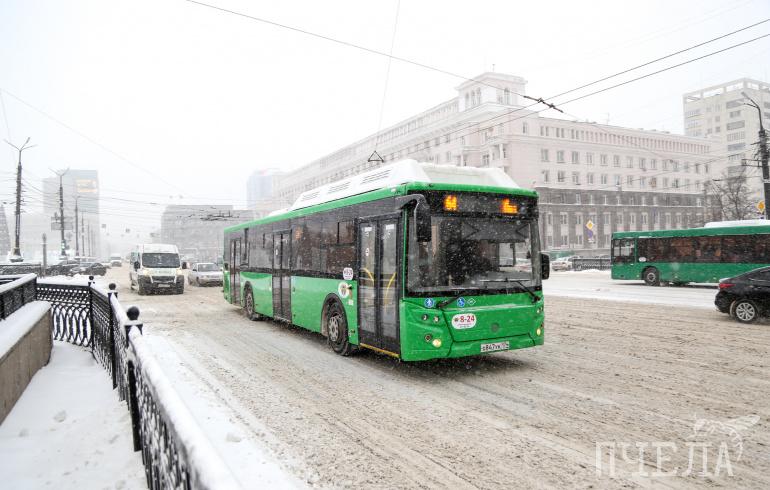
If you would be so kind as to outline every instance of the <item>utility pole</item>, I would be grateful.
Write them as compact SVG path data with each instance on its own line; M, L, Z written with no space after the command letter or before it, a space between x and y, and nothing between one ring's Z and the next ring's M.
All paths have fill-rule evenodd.
M45 276L47 273L47 237L45 233L43 233L42 236L43 260L42 258L42 274Z
M85 219L83 215L83 212L81 210L80 224L81 228L80 233L81 233L81 237L80 241L83 245L84 249L85 247ZM75 231L77 234L77 229Z
M76 250L75 252L76 256L80 256L80 242L78 238L78 201L81 196L76 196L75 201L75 213L74 220L75 218L74 226L76 246Z
M27 146L30 140L30 136L21 147L15 146L7 140L4 141L18 151L18 157L16 191L15 220L15 237L14 246L11 253L10 262L20 262L23 260L20 249L21 196L22 172L22 162L21 158L23 150L31 148L37 145Z
M768 199L770 196L770 167L768 161L770 154L768 147L767 134L763 125L763 117L762 110L759 105L744 92L741 92L743 96L751 101L751 104L743 103L746 105L751 106L756 108L758 112L759 122L759 146L760 162L762 170L763 184L763 197L765 205L765 219L770 220L770 209Z
M55 173L58 175L60 183L59 189L60 225L60 238L61 242L60 259L65 260L66 258L65 222L64 210L63 187L63 176L67 173L68 169L60 173Z

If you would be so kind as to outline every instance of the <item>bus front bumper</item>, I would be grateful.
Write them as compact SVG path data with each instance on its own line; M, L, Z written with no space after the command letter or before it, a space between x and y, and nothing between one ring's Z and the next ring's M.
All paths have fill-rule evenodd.
M520 349L542 345L544 341L544 331L541 325L540 335L524 334L506 337L467 341L451 341L444 343L438 348L416 349L409 351L402 351L401 358L405 361L418 361L441 358L457 358Z

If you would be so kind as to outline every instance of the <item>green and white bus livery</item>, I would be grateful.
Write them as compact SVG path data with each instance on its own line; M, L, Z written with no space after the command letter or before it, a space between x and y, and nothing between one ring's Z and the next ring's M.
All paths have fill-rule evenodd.
M361 347L409 361L473 355L542 345L544 340L544 310L541 280L548 277L548 256L540 253L536 192L519 188L502 170L433 165L408 160L380 168L303 193L290 208L255 221L225 229L224 294L227 301L243 308L249 318L274 318L323 334L336 353L346 355Z
M743 224L739 222L711 223L701 228L647 231L617 232L612 234L612 278L623 280L643 280L648 286L658 286L664 283L682 284L689 283L718 283L720 279L735 276L754 269L770 265L770 222L754 221Z

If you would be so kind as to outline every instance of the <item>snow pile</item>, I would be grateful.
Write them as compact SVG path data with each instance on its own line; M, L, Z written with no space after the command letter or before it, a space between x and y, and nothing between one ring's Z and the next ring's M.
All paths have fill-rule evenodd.
M34 301L23 306L18 310L14 312L7 318L0 322L0 357L2 357L18 343L50 309L50 303L43 301Z
M153 394L153 398L163 413L169 426L169 432L175 436L174 441L185 449L190 473L190 482L193 487L216 489L237 489L241 487L227 466L214 449L171 382L165 374L137 329L132 329L130 333L130 342L138 360L137 365Z
M124 403L119 402L109 378L86 349L57 341L54 345L51 362L37 373L11 412L0 427L0 472L3 488L44 488L69 489L106 488L145 489L146 483L140 453L133 450L130 416Z

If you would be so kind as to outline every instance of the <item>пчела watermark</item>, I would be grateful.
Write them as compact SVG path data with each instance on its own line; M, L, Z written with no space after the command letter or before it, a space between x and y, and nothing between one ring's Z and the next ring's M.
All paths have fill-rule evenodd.
M624 464L636 466L631 476L659 478L676 476L685 477L730 477L734 475L733 463L739 462L743 454L743 433L759 421L759 415L749 415L724 422L696 417L691 434L678 443L673 441L638 441L632 442L606 441L596 442L596 476L616 477L616 463L619 457ZM680 454L686 454L687 465L671 467L674 457Z

